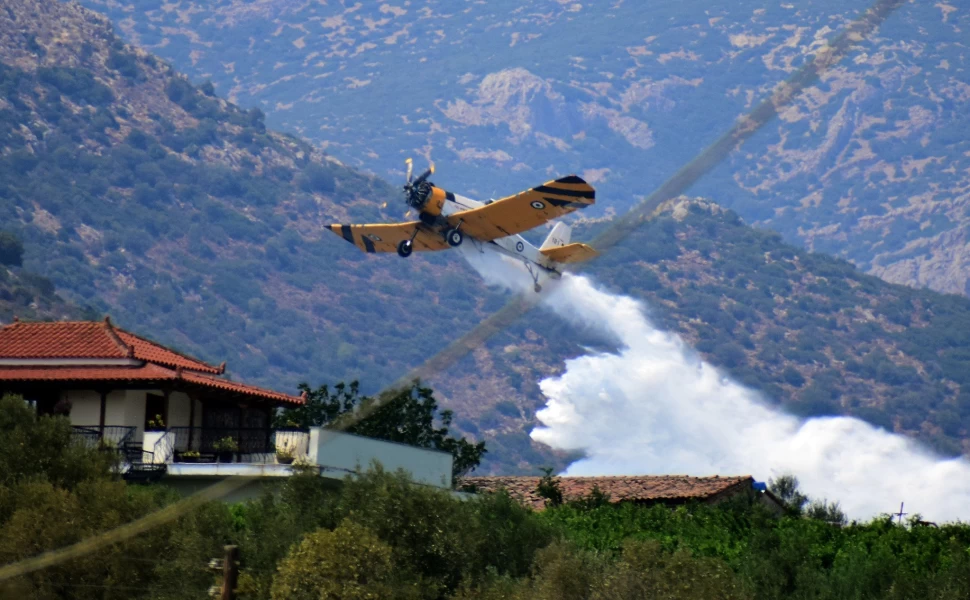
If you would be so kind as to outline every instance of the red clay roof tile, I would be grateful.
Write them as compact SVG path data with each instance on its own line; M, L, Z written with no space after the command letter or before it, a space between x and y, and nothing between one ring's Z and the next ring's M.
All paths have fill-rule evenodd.
M182 354L105 322L17 322L0 328L0 358L28 359L33 358L98 359L131 357L148 362L174 367L178 366L196 371L217 374L222 373L221 369L194 358Z
M175 370L149 363L139 366L114 366L102 367L90 366L50 367L22 366L6 367L0 366L0 382L94 382L103 381L122 382L127 381L158 382L167 381L172 382L179 381L186 387L217 389L268 400L293 404L304 404L304 398L281 393L208 375L185 370Z
M221 368L213 366L194 358L182 354L156 343L121 329L115 328L116 332L123 342L134 349L134 357L140 360L175 367L179 366L196 371L218 374L222 372Z
M589 495L595 486L610 497L610 502L635 501L643 502L664 501L710 500L737 489L750 488L754 480L751 476L712 477L666 476L616 476L578 477L564 476L558 478L565 500L575 500ZM486 476L482 477L466 477L462 479L462 486L468 486L479 491L497 491L504 488L515 498L538 511L545 507L545 500L539 496L536 490L540 481L540 477L516 476Z
M107 333L107 324L99 322L15 322L0 329L0 358L124 358L127 354L127 348L120 344Z

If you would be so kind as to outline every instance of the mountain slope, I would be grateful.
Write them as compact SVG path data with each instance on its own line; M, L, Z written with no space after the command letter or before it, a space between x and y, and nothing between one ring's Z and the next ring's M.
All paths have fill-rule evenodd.
M616 246L590 264L583 272L608 289L642 300L651 319L661 328L679 333L704 358L744 384L762 392L766 401L800 416L853 415L878 426L919 439L942 454L955 455L970 451L970 299L891 284L860 272L848 262L785 245L779 235L749 227L733 213L710 202L682 198L666 204ZM512 449L522 444L521 428L544 403L535 386L540 378L561 372L564 360L584 352L574 344L603 351L612 351L611 342L571 330L542 310L534 310L460 366L468 375L447 385L454 408L468 419L458 424ZM510 384L499 402L481 403L480 395L498 375ZM578 232L586 238L609 223L596 223Z
M320 227L330 221L399 219L402 211L398 192L387 183L346 168L304 142L266 129L259 112L243 110L217 97L208 86L193 87L166 64L115 39L106 21L75 5L16 0L0 16L0 144L0 221L24 237L26 268L51 278L66 299L110 313L117 322L214 362L228 360L234 372L279 389L359 378L368 393L395 379L501 306L507 295L485 286L454 252L410 258L365 255ZM713 204L672 204L589 267L589 273L606 286L645 299L661 324L686 336L706 358L800 414L848 413L920 438L949 453L966 444L970 358L964 351L970 307L965 299L891 285L856 271L846 263L786 246L777 235L753 229ZM552 316L536 310L432 382L464 431L487 438L490 450L484 472L535 472L538 465L561 466L567 458L529 442L528 433L541 400L536 383L588 347L610 349L607 341L566 329ZM589 239L605 222L583 224L576 239ZM451 176L438 182L453 188Z
M322 143L354 164L397 179L405 156L416 153L435 158L442 172L478 195L497 197L531 185L555 172L579 171L599 186L602 207L620 212L654 188L789 75L841 27L871 5L869 1L795 3L617 2L606 5L543 0L447 3L420 0L404 3L185 1L174 4L157 0L83 0L85 4L106 11L129 39L169 59L195 79L210 78L218 90L241 104L262 106L272 123ZM889 281L966 294L970 278L967 204L970 197L970 58L965 39L970 12L956 2L904 3L879 31L692 191L736 210L746 221L780 231L788 241L844 257Z
M328 222L393 220L404 213L399 192L384 182L348 169L304 142L266 129L259 110L243 110L214 96L210 86L193 87L167 64L116 39L107 20L74 4L19 0L7 3L0 18L0 221L25 241L24 267L50 279L68 300L111 315L119 323L211 361L228 360L234 371L253 381L286 390L305 380L313 385L359 378L365 391L373 393L436 351L442 341L461 334L502 303L503 294L487 290L456 256L415 256L409 261L364 255L323 229ZM561 465L561 459L546 450L529 447L538 462ZM29 313L12 309L1 316L69 317L60 311Z

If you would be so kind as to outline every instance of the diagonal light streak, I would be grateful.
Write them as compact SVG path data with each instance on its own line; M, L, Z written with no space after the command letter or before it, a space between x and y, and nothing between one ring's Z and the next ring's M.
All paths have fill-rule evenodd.
M775 87L769 97L757 105L751 112L737 120L731 129L706 148L647 197L593 239L589 244L601 252L612 247L632 232L664 202L683 194L702 177L723 161L728 155L778 115L779 111L790 104L806 88L817 82L822 75L839 62L856 46L865 39L907 0L878 0L874 4L833 38L793 75ZM502 308L420 365L384 389L377 397L382 398L410 385L416 379L426 380L447 368L481 345L493 335L507 328L540 302L536 295L524 296L516 295ZM345 428L365 417L379 406L381 402L375 402L366 411L356 414L354 419L341 422L338 427Z
M748 114L736 121L732 128L683 167L657 189L589 243L600 252L609 249L632 232L663 202L681 195L702 177L725 159L730 152L752 136L777 115L779 110L790 104L805 88L815 83L823 74L840 61L857 45L862 42L907 0L878 0L864 13L848 25L810 60L789 78L775 87L770 96ZM183 514L209 501L221 498L245 484L247 479L232 477L210 486L183 500L128 524L92 537L73 545L0 567L0 582L61 563L133 537L160 525L173 521ZM537 295L515 295L505 306L439 352L383 390L376 399L348 418L340 419L332 425L332 429L345 430L380 407L384 400L418 379L426 380L450 366L481 345L494 335L504 330L539 303Z

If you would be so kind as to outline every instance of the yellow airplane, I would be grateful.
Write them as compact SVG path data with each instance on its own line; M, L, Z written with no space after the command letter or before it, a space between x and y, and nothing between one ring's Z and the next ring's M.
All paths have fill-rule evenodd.
M562 265L588 260L596 255L596 251L585 244L570 243L571 229L564 223L557 223L541 247L537 248L517 234L534 228L554 219L595 203L595 190L580 177L573 175L554 180L512 196L493 201L479 202L436 187L428 178L434 173L434 165L412 181L412 161L408 158L405 191L407 205L418 212L418 220L392 224L329 225L329 229L367 253L396 251L401 257L409 257L413 251L437 251L460 246L467 237L482 252L486 246L500 253L523 261L533 279L535 291L540 292L539 276L541 272L558 279L562 272Z

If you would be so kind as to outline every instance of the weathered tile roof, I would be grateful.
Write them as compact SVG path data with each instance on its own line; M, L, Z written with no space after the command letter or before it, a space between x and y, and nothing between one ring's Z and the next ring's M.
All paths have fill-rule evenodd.
M108 318L101 322L15 322L0 328L0 358L26 359L33 358L90 359L131 358L168 366L216 374L223 372L224 367L216 367L163 346L112 325Z
M701 477L665 475L661 476L608 476L586 477L563 476L558 478L565 500L576 500L589 495L595 487L609 496L610 502L615 503L624 501L645 502L681 502L690 500L709 501L724 497L745 489L751 489L754 481L751 476L737 476L723 477L719 476ZM482 491L497 491L504 488L515 498L537 510L545 508L545 499L541 498L536 491L541 477L527 476L485 476L462 478L461 487Z
M15 322L0 329L0 359L66 359L75 364L14 364L0 365L0 382L93 382L100 381L123 382L169 382L180 387L219 390L288 404L303 404L305 399L229 380L218 376L225 371L225 362L218 368L111 325L109 318L102 322ZM132 359L109 364L95 362L105 359ZM90 359L92 364L83 364L85 359Z
M303 404L305 400L302 396L293 396L254 386L228 380L214 376L181 369L173 369L150 363L146 363L140 366L55 366L48 367L26 366L0 367L0 382L55 382L74 383L107 381L114 382L175 383L184 388L203 388L216 389L274 401L292 404Z

